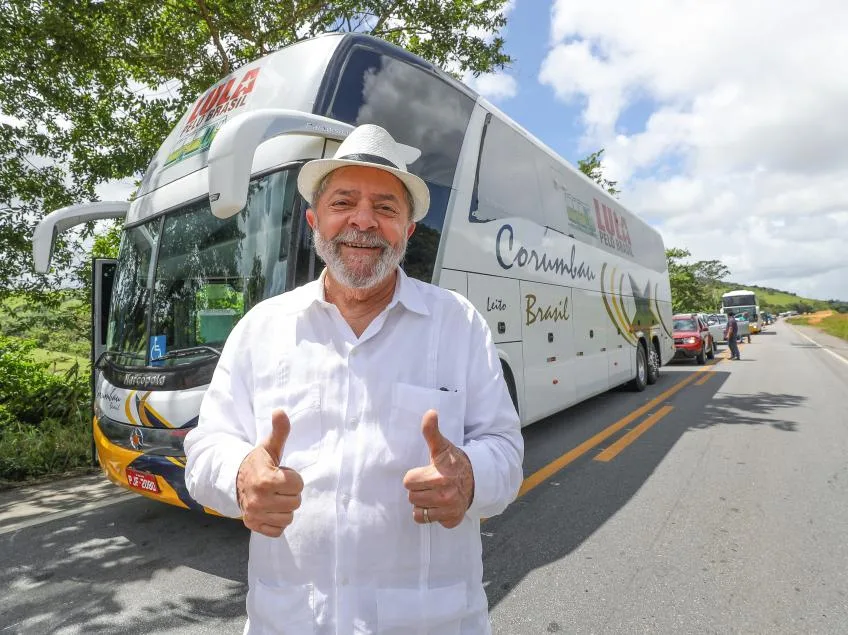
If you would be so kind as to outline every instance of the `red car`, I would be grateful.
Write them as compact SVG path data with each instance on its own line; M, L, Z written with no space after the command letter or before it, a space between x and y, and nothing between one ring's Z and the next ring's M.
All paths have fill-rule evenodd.
M716 345L707 325L699 315L694 314L679 314L673 316L673 333L675 348L675 354L674 359L696 360L698 364L704 364L707 358L713 359L715 355Z

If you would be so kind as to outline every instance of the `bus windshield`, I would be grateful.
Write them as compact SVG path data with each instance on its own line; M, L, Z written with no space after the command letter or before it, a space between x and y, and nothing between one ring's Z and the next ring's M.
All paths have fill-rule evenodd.
M725 295L722 299L722 303L724 307L731 307L752 306L756 306L756 296L753 294L749 294L745 295Z
M124 230L119 252L107 338L107 349L111 362L123 366L172 366L212 355L221 348L234 325L248 309L261 300L283 292L286 287L293 219L302 210L302 201L297 192L298 165L251 181L247 204L241 212L225 220L214 217L206 199Z

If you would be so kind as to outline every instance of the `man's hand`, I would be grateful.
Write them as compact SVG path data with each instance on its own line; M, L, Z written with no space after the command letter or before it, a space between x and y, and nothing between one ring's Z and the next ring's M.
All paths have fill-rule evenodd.
M409 470L403 480L404 487L409 491L409 500L413 505L413 518L417 523L438 522L446 528L454 528L460 524L473 499L474 489L474 479L472 467L467 455L444 437L438 429L438 413L434 410L428 410L422 418L422 434L428 446L430 454L430 465Z
M292 521L294 511L300 506L303 483L301 476L294 470L284 467L279 467L285 443L290 431L290 424L287 414L281 409L277 409L272 412L272 432L265 440L245 457L239 469L236 482L238 500L244 524L250 529L270 537L279 537L283 531Z

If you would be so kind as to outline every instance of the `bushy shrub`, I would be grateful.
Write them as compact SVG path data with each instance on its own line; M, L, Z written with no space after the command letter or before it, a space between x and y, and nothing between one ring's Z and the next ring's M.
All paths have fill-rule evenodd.
M0 336L0 480L18 480L65 470L85 464L90 454L90 429L89 418L91 398L88 376L81 376L79 366L75 365L61 376L48 371L49 363L40 363L33 360L30 354L36 343Z

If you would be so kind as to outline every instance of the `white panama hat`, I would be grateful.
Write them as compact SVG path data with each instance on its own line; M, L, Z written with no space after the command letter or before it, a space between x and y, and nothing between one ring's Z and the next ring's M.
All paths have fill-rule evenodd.
M422 154L418 149L397 143L385 129L373 124L364 124L357 127L346 137L337 150L333 158L312 160L303 165L298 178L298 188L300 193L311 205L315 202L311 200L318 185L325 176L336 169L347 166L359 166L372 167L388 172L401 180L411 194L413 201L412 221L418 222L427 214L430 201L429 191L423 179L408 172L407 164L415 161Z

